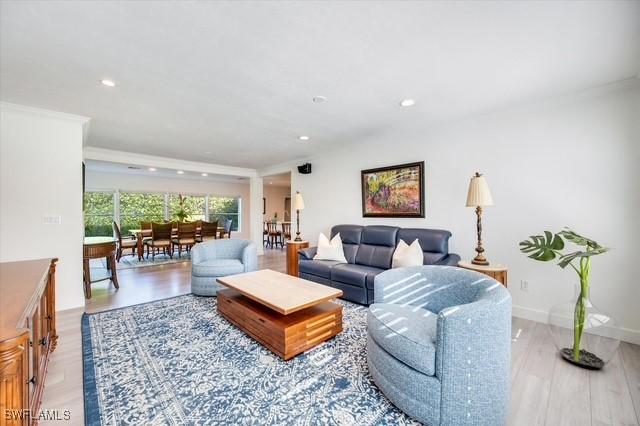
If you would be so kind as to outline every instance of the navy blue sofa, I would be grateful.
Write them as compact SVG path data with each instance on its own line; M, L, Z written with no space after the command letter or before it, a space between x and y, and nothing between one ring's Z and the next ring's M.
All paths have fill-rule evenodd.
M391 268L393 254L399 241L402 240L409 244L418 239L424 255L423 265L456 265L461 257L448 251L448 241L451 236L450 231L415 228L403 228L388 226L336 225L331 230L331 239L340 232L347 264L334 261L312 260L318 248L314 247L299 251L299 277L343 290L343 299L366 305L374 303L374 279L376 275Z

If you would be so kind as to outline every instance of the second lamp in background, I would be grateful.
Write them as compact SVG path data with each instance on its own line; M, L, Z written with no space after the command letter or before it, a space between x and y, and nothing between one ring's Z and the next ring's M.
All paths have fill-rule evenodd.
M484 255L484 249L482 246L482 223L481 219L482 213L482 207L487 206L492 206L493 204L492 196L486 181L483 175L477 172L470 180L466 204L467 207L476 207L477 223L477 246L474 250L478 253L472 261L473 264L484 265L490 265Z
M300 210L304 210L304 201L302 195L298 190L295 195L293 208L296 210L296 237L294 241L302 241L300 234L299 218Z

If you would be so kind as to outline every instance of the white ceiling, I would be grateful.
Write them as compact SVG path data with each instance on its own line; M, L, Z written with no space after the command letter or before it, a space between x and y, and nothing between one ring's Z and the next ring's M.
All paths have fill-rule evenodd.
M309 155L341 144L366 142L370 135L405 127L423 125L633 77L640 71L640 1L532 2L251 2L56 1L0 1L0 96L2 100L93 117L86 145L187 160L257 168ZM413 108L399 108L398 101L411 97L418 101ZM118 86L110 89L97 82L104 78L114 79ZM310 100L317 94L329 99L318 105ZM303 143L296 138L304 133L313 139Z
M291 187L291 172L284 172L286 173L275 174L273 175L263 176L263 185L271 185L281 187Z
M176 179L186 179L203 181L208 182L223 182L245 184L249 184L249 179L245 177L225 175L221 174L207 173L207 176L201 176L204 171L200 172L191 170L180 170L184 173L178 174L178 169L173 169L157 167L152 172L148 167L140 165L93 160L86 160L84 161L87 172L100 172L126 174L150 177L162 177Z

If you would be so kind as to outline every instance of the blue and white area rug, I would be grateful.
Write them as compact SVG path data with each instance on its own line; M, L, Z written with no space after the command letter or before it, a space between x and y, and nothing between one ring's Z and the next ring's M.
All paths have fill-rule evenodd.
M340 301L344 305L343 332L329 341L286 363L216 313L216 299L187 295L160 301L83 316L82 323L85 403L85 420L88 425L350 425L407 425L415 423L392 405L373 384L366 365L366 307Z

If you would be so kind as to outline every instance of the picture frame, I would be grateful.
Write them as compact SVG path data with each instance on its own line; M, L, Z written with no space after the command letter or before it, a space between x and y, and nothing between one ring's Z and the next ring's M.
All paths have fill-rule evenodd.
M363 217L425 218L424 202L425 198L424 187L424 161L364 170L361 171L362 211Z

